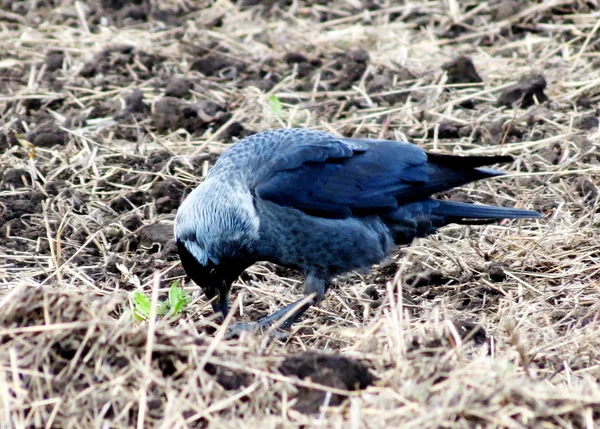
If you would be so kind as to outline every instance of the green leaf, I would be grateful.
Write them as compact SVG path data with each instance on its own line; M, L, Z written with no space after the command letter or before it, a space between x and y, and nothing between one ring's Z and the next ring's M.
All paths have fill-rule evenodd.
M146 295L141 292L137 291L133 293L134 310L133 308L135 318L140 321L150 318L151 301Z
M133 293L134 309L134 316L136 320L141 321L146 320L150 318L151 310L151 299L142 292L137 291ZM169 302L165 301L166 302L159 303L157 310L157 316L163 316L169 312Z
M181 313L183 310L191 300L185 290L179 286L177 280L171 284L168 295L168 300L162 302L158 302L158 307L156 312L157 316L164 316L168 314L175 315ZM137 291L133 293L133 307L134 318L138 321L146 320L150 318L151 308L151 299L142 292Z
M275 115L280 115L282 111L282 105L279 99L276 95L271 95L268 99L269 104L271 108L271 109Z
M183 288L179 287L177 280L170 287L168 296L169 300L169 304L170 310L173 315L181 313L190 300L186 292Z

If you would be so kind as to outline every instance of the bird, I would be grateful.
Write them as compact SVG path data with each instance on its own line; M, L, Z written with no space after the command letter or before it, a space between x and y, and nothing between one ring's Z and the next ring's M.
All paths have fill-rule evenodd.
M231 286L245 270L258 261L265 261L297 270L304 275L304 298L254 322L234 324L233 331L253 330L272 326L289 327L309 308L322 300L333 278L352 271L369 269L391 255L399 246L408 245L416 238L425 237L450 223L467 224L487 223L508 218L538 218L541 214L534 211L436 199L435 194L475 181L506 174L484 166L514 162L512 156L461 156L428 152L416 145L401 141L338 137L322 131L296 128L263 131L242 139L223 152L203 181L184 199L176 214L174 230L178 253L185 273L200 287L211 302L214 311L224 318L229 312L228 296Z

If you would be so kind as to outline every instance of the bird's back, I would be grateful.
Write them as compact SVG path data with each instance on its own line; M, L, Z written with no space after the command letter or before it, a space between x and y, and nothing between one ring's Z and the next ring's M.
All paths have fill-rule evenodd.
M221 155L209 173L209 177L221 177L228 181L235 180L241 180L253 189L264 180L282 169L282 167L289 168L297 167L308 160L307 155L316 149L331 147L339 145L340 139L323 132L312 130L290 128L265 131L252 135L234 144Z

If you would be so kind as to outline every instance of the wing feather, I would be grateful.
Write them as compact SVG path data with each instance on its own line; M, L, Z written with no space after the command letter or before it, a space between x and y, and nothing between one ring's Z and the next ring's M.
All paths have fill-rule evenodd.
M287 148L273 160L269 170L273 172L256 186L256 194L261 198L285 206L290 206L314 215L332 218L344 218L357 213L383 213L404 204L425 199L435 193L482 178L502 174L498 171L475 168L486 164L484 157L478 156L469 161L468 157L428 154L417 146L408 143L384 140L340 139L325 135L322 141L314 141ZM489 157L490 163L509 161L511 157Z

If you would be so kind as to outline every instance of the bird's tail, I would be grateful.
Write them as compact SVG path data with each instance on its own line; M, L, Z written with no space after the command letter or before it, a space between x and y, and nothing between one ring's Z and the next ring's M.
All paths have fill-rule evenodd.
M467 221L464 223L474 223L470 220L476 220L491 221L508 218L537 218L541 216L539 212L521 209L509 208L493 206L442 200L436 200L440 204L432 210L432 214L452 219L452 223L461 223L461 220Z

